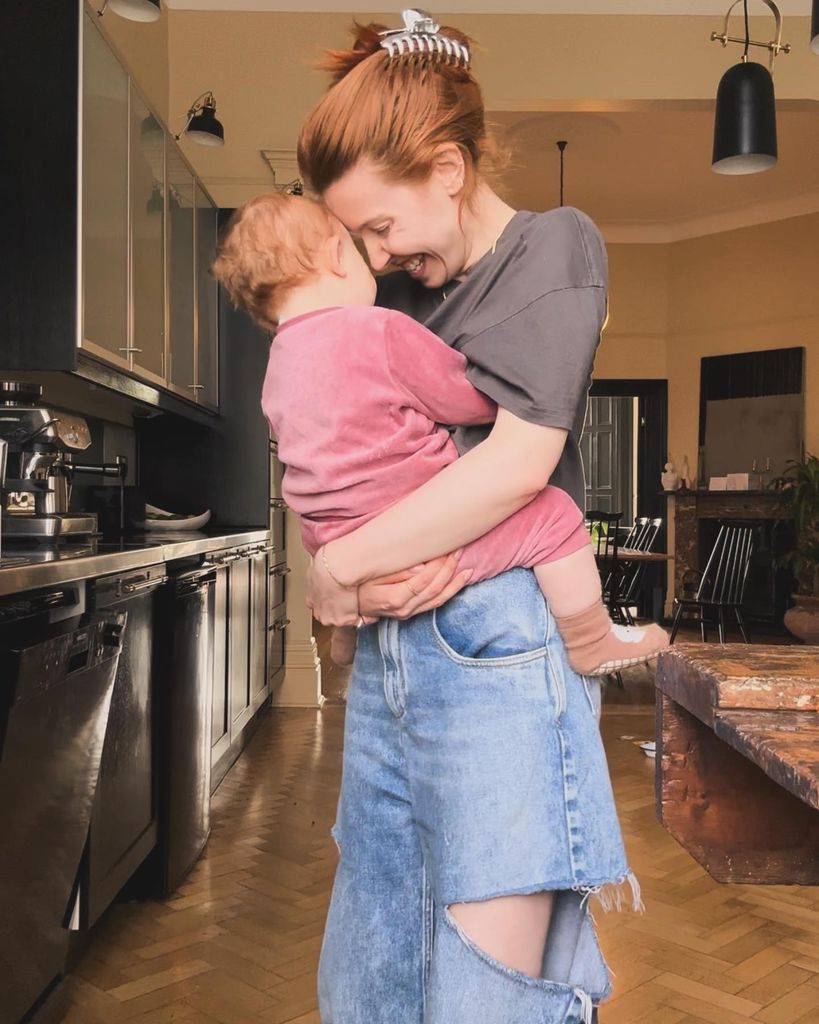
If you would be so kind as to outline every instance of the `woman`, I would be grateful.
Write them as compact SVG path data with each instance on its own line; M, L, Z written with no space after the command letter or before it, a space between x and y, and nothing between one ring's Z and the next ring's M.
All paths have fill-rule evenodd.
M481 171L489 149L480 90L470 73L466 37L424 21L403 34L382 35L379 25L358 29L355 49L330 55L336 82L307 119L298 144L303 176L345 226L361 238L374 269L402 268L382 280L381 303L414 315L468 358L468 378L500 406L495 426L455 433L462 457L383 515L322 549L311 573L311 602L320 620L341 625L380 620L361 631L348 704L342 789L335 833L341 852L322 953L318 991L324 1024L541 1024L586 1022L611 987L587 909L588 894L631 881L636 904L640 898L627 867L598 728L599 682L574 676L531 572L517 569L464 590L455 552L528 503L548 482L564 488L582 507L584 488L578 446L593 358L606 310L606 260L600 235L586 216L567 208L540 215L514 211L492 190Z

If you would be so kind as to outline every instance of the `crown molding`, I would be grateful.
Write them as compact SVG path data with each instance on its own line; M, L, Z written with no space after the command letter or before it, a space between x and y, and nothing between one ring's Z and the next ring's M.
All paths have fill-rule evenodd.
M714 214L667 223L603 222L599 224L607 244L667 244L760 225L802 216L819 213L819 190L768 203L759 203Z

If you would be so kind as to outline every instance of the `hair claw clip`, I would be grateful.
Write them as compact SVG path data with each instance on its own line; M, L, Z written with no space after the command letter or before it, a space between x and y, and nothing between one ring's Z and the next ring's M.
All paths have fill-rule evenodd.
M407 9L402 12L405 28L382 32L381 47L385 49L392 60L407 55L417 54L432 58L437 61L469 67L471 55L468 47L458 41L440 34L440 26L429 13L419 9Z

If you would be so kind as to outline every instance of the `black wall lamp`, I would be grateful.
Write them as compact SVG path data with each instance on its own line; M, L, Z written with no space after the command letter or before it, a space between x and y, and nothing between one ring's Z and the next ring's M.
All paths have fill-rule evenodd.
M109 9L116 14L129 20L140 22L150 22L158 20L161 14L160 0L106 0L97 13L101 16Z
M731 175L758 173L773 167L777 160L776 111L772 74L775 57L781 52L790 53L790 44L782 44L782 21L780 12L773 0L763 0L774 15L776 26L775 39L769 42L760 42L749 39L748 0L735 0L727 12L722 33L712 32L711 41L720 41L724 48L729 42L743 44L744 48L740 63L729 69L722 77L717 91L712 168L717 173ZM737 3L743 3L745 28L744 37L739 38L728 35L729 18ZM763 47L769 50L770 70L748 58L750 46Z
M810 49L819 56L819 0L813 0L812 8Z
M216 117L216 106L212 92L208 91L200 95L191 106L187 113L185 127L174 137L178 141L184 133L192 140L201 145L216 147L224 144L224 127Z

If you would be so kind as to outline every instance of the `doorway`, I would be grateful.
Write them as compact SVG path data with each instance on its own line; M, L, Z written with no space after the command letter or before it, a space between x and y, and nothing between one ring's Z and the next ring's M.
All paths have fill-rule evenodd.
M626 396L594 395L589 398L586 419L580 445L584 468L586 509L622 513L622 526L633 525L636 500L634 489L636 447L634 442L637 411L637 398Z

